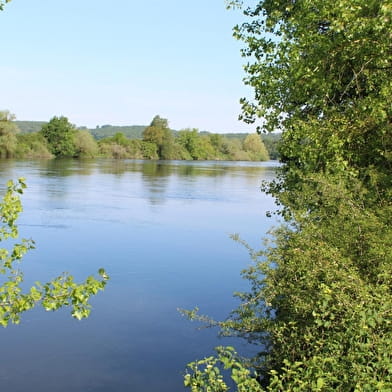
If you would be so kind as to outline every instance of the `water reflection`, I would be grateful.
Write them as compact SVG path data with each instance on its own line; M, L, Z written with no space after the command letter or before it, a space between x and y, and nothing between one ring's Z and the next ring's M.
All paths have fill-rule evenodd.
M111 159L88 160L56 159L56 160L21 161L5 160L0 160L0 172L1 180L0 189L4 188L5 182L9 179L15 179L21 176L28 177L28 184L32 173L37 173L42 180L37 185L41 190L54 199L66 199L69 192L75 189L75 178L79 176L87 178L98 174L109 175L132 184L134 188L139 190L141 198L146 198L151 206L156 207L173 198L186 199L196 199L201 197L213 201L223 182L236 181L240 177L245 188L255 186L256 180L258 188L262 180L271 180L274 175L271 169L277 163L237 162L219 162L170 161L115 160ZM112 181L112 189L95 189L104 196L108 192L113 192L119 184ZM231 193L218 196L229 199Z
M62 159L53 159L51 160L40 161L40 170L44 176L53 177L65 177L72 176L76 174L81 175L91 175L95 161L84 160Z
M145 192L145 196L149 201L152 206L156 206L165 203L167 189L169 182L169 176L171 176L173 172L171 164L166 164L162 162L150 161L142 166L142 174L143 188Z

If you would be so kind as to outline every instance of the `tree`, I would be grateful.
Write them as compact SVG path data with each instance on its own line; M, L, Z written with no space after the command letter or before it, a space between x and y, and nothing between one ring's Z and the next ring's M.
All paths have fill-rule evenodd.
M258 134L251 134L247 135L243 142L243 149L250 154L252 160L266 161L270 158L269 157L267 150L262 140Z
M59 117L54 116L46 125L45 123L40 131L44 137L47 141L49 148L50 152L56 157L72 157L76 154L75 143L75 138L76 130L74 126L69 122L67 118L63 116Z
M40 132L34 132L30 133L21 133L17 135L17 146L15 152L15 157L20 158L36 159L39 158L51 158L54 156L49 152L46 140Z
M154 118L150 124L143 132L143 140L149 142L156 143L158 147L163 145L166 132L168 129L168 120L164 119L157 115Z
M301 193L302 181L297 180L311 172L328 173L345 173L367 181L367 185L380 190L390 188L391 146L392 142L391 129L390 82L392 74L390 29L391 25L391 8L388 1L356 1L354 5L345 0L335 1L291 3L262 1L253 9L247 9L244 13L253 20L235 28L235 36L248 46L243 52L244 56L257 59L255 63L250 62L245 68L248 74L244 82L254 89L256 99L252 101L243 99L243 119L251 123L258 117L264 117L266 130L284 129L281 151L281 160L286 164L283 169L284 182L297 192L290 193L291 199L287 201L284 188L275 187L275 195L285 203L296 204L297 193ZM379 173L377 180L373 169Z
M193 160L197 160L204 159L204 153L199 134L197 129L187 130L181 130L178 135L177 142L187 150Z
M95 140L91 134L87 131L76 131L74 135L75 152L75 156L82 158L94 158L97 154L98 150L98 146Z
M160 117L159 115L155 116L150 125L143 132L143 141L154 143L157 145L159 159L174 159L173 153L174 151L174 137L171 131L168 127L168 120Z
M14 120L14 116L7 111L0 111L0 158L11 158L14 154L17 144L17 139L16 135L19 130L16 125L11 121Z
M32 240L23 239L17 242L18 232L16 221L22 209L21 201L19 196L26 187L24 179L20 178L17 183L8 182L6 191L0 206L0 241L7 242L9 250L5 248L0 248L0 273L3 277L3 282L0 286L0 325L7 326L10 322L16 324L20 322L20 314L40 304L45 310L56 310L62 307L72 307L72 317L79 319L89 316L91 306L87 303L91 296L96 294L104 288L108 277L103 269L99 270L100 280L91 276L87 278L85 282L80 284L75 283L72 275L64 274L44 284L38 282L27 291L22 288L24 274L17 266L28 251L34 248L35 244Z
M255 263L243 273L250 283L250 291L238 294L241 303L224 322L209 322L221 328L221 333L243 337L260 347L259 355L245 360L224 349L217 356L193 363L185 382L194 390L225 391L227 387L217 366L230 368L238 390L275 391L392 391L392 297L391 293L392 269L392 173L392 42L391 38L392 8L390 1L340 0L286 1L264 0L243 10L249 20L234 29L235 36L246 44L242 54L248 58L246 83L254 89L255 100L242 100L244 121L253 123L258 116L264 118L264 130L282 130L280 153L282 164L276 180L262 188L274 196L287 223L273 232L272 245L261 251L254 251L243 241ZM259 382L258 387L250 382L256 378ZM194 312L188 312L189 317L197 317Z

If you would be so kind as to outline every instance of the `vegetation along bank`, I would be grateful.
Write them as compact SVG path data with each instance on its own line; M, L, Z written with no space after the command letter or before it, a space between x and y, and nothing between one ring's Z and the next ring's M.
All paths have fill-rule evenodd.
M205 132L200 132L196 129L189 129L174 131L169 128L167 120L156 115L149 126L131 126L119 127L107 125L93 129L77 128L65 117L54 117L48 122L13 121L13 116L4 110L0 114L0 158L7 158L93 158L97 157L125 159L204 160L264 161L278 158L277 147L280 135L274 134L261 136L256 133L252 134L216 134Z

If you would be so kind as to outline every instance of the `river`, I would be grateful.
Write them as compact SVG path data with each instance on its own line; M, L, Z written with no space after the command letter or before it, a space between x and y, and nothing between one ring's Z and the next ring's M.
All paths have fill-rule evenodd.
M261 181L273 179L276 162L212 162L105 160L80 161L75 160L21 161L1 160L0 165L0 188L4 189L7 180L25 176L28 187L22 197L24 211L19 220L21 236L35 239L37 248L24 257L21 267L25 273L26 287L37 280L46 281L65 271L71 272L79 281L103 267L111 277L105 290L92 299L93 311L88 319L77 321L71 318L68 309L52 312L37 309L23 314L21 323L1 330L1 345L0 388L9 392L39 391L44 392L121 392L126 391L171 392L184 390L182 377L186 363L211 354L215 345L234 344L240 349L247 350L242 342L218 338L216 329L202 329L179 314L177 308L200 308L202 312L218 319L224 318L237 303L231 293L247 289L247 282L240 277L240 271L250 264L248 254L242 246L230 239L230 234L238 233L254 247L260 247L262 238L274 222L264 216L267 210L275 209L272 199L260 192Z

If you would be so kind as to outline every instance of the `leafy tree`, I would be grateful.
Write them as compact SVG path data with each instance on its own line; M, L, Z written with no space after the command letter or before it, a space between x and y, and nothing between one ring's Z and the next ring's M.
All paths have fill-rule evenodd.
M288 3L281 1L272 3L267 1L259 2L257 7L244 11L253 20L235 28L235 36L245 42L247 47L242 54L258 59L256 63L251 62L245 67L248 74L245 83L254 88L257 99L253 101L243 100L243 118L251 123L258 117L265 118L265 128L269 130L284 129L280 158L286 164L283 170L284 182L298 192L291 192L289 201L283 188L276 187L275 194L285 203L296 205L297 194L302 192L300 178L314 172L327 173L343 173L366 181L366 186L372 185L373 191L390 189L391 146L392 142L391 129L390 81L392 74L390 51L391 6L388 1L356 1L354 5L346 0L337 1ZM374 169L379 173L375 179Z
M143 140L147 142L156 143L158 151L158 155L160 159L175 159L173 152L174 150L174 137L171 131L168 127L168 120L164 119L157 115L155 116L150 125L144 130L143 135Z
M72 308L72 316L79 319L89 316L91 306L88 302L89 298L103 289L108 278L104 270L99 270L100 280L91 276L87 278L85 282L80 284L75 283L72 275L64 274L44 284L37 282L26 292L22 287L24 277L23 273L17 266L28 251L34 248L35 244L32 240L22 239L18 241L18 229L16 221L22 209L21 201L19 196L26 187L24 179L20 178L17 183L8 182L6 191L0 206L0 241L8 243L8 247L0 249L0 273L3 278L0 287L0 325L6 327L10 322L18 324L22 313L38 305L49 311L68 306Z
M256 160L265 161L269 160L269 156L265 146L262 140L258 134L250 134L248 135L247 135L243 142L243 149L250 154L252 160Z
M168 120L164 119L157 115L154 118L150 124L143 132L143 140L157 144L157 146L162 146L164 142L165 136L166 131L168 131Z
M227 363L228 350L220 351L217 356L193 363L184 382L193 390L226 391L218 366L231 369L238 390L287 391L392 391L392 297L391 293L392 271L392 207L392 152L392 55L392 7L390 1L341 0L285 1L264 0L244 9L244 13L250 20L235 28L235 36L245 43L243 54L248 59L246 83L255 89L255 100L242 100L244 121L252 122L263 116L265 130L282 130L280 149L282 165L276 181L264 185L264 189L275 197L286 224L273 232L272 244L263 251L255 251L239 239L247 247L255 263L243 273L251 284L250 291L238 294L241 303L224 322L208 322L221 328L221 333L243 337L261 348L258 356L246 360L234 356L231 363ZM259 387L250 384L255 378L259 381ZM187 312L190 317L199 317L193 312Z
M0 158L9 158L13 156L16 148L17 142L16 133L18 132L18 128L16 126L12 121L15 117L7 111L0 111Z
M160 117L159 115L156 115L153 119L150 125L150 126L159 128L160 129L168 129L168 120Z
M127 138L123 132L117 132L114 136L101 139L98 143L99 145L100 155L107 157L118 159L158 159L157 146L155 143L134 139Z
M31 159L38 158L51 158L54 156L48 151L48 146L46 140L40 132L34 132L36 133L20 134L17 135L17 145L15 151L15 157L20 158L27 158Z
M212 134L208 135L210 142L215 149L219 149L223 142L223 136L219 134Z
M158 157L157 146L153 143L145 141L142 141L140 145L140 146L142 153L143 159L149 159L153 160L158 159Z
M214 150L215 152L215 159L228 159L227 155L227 146L228 138L225 136L220 135L222 134L209 134L207 137L209 138L210 144Z
M101 156L109 158L120 159L124 159L128 158L128 156L127 149L123 146L115 143L105 142L107 141L103 141L99 143L99 147Z
M56 157L72 157L76 154L75 141L75 137L76 131L75 127L71 124L67 118L63 116L59 117L54 116L47 124L42 126L41 132L44 137L47 141L49 148L50 152Z
M92 136L88 131L76 131L74 135L75 153L75 157L84 158L92 158L96 156L98 152L98 146L96 142Z
M177 142L185 148L189 153L192 159L195 160L204 159L204 151L201 143L201 139L198 133L197 129L187 130L181 130L178 134L177 138Z
M219 159L219 155L218 153L212 144L210 139L209 137L205 135L201 135L200 138L200 146L203 153L202 154L202 159L207 160L214 160Z

